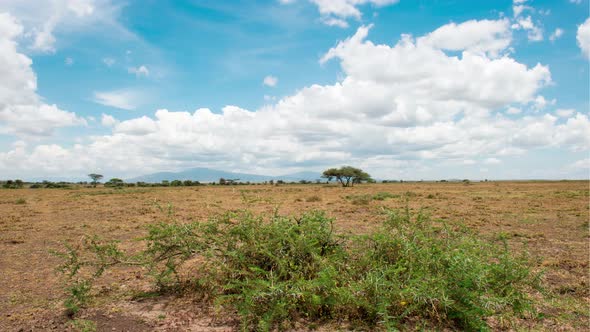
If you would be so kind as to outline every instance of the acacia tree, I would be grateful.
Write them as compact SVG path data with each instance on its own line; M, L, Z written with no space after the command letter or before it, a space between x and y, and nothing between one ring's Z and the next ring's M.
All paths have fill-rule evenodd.
M335 178L343 187L353 186L355 183L359 183L363 181L367 181L371 180L370 175L360 169L349 166L344 166L340 168L331 168L324 171L322 177L326 178L330 181Z
M92 174L88 174L88 175L92 180L93 187L97 187L96 186L99 180L103 178L103 175L99 174L91 173Z
M104 184L104 185L108 187L121 187L125 185L124 181L121 179L117 178L113 178Z

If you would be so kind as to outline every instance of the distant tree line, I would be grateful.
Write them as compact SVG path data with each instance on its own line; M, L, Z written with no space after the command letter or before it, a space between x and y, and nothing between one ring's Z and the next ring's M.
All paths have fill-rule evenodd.
M118 178L113 178L103 183L99 182L94 183L86 181L74 182L54 182L45 180L40 182L27 182L20 180L6 180L0 181L0 188L7 189L20 189L24 188L39 189L43 188L56 189L71 188L76 186L87 187L93 187L101 185L107 188L146 187L184 187L214 185L236 186L247 185L317 185L321 184L325 185L335 181L341 184L340 182L334 179L316 179L315 181L305 180L294 181L274 180L269 180L260 182L219 180L214 182L207 182L203 183L199 181L185 180L164 180L160 182L153 183L149 182L127 182ZM381 180L380 183L387 184L424 182L422 181L388 180ZM461 182L468 185L471 181L465 179L463 180L447 180L431 181L443 183L449 182L454 183ZM349 187L353 183L378 183L372 179L362 180L350 180ZM487 179L480 182L489 182ZM346 187L346 180L343 180L345 185Z
M315 181L303 180L287 182L280 179L273 179L261 182L241 181L238 179L231 179L221 178L217 181L206 183L202 183L198 181L186 180L164 180L160 182L154 183L140 181L136 182L126 182L122 179L118 178L112 178L103 184L99 181L105 177L101 174L93 173L88 174L90 182L83 181L74 183L72 182L53 182L49 181L35 182L25 182L19 179L0 181L0 187L8 189L18 189L26 187L34 189L39 188L68 188L74 185L89 187L95 187L100 184L108 188L139 187L185 187L209 185L220 185L224 186L239 185L274 185L297 184L328 184L333 181L344 187L351 187L355 184L364 183L375 183L377 182L367 173L361 169L349 166L344 166L339 168L329 168L322 173L321 179L316 179ZM423 181L386 180L382 180L381 183L390 183L421 182ZM461 180L441 180L432 182L462 182L466 184L471 182L467 179Z
M24 187L24 183L22 180L18 179L16 180L8 180L3 182L2 185L3 188L12 189L19 189Z

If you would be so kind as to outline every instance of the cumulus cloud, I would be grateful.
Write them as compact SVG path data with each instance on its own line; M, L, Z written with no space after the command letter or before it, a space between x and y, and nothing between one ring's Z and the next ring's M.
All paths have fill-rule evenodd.
M331 17L323 17L321 20L324 24L330 26L334 26L342 28L347 28L349 25L347 21L342 19Z
M42 0L27 4L26 2L14 0L4 0L0 6L0 10L7 10L12 13L23 14L18 16L26 18L24 24L28 26L33 39L32 43L30 46L33 50L50 53L55 52L55 45L56 39L54 35L55 29L66 20L80 20L92 15L95 10L94 0L51 0L53 1Z
M514 14L513 22L511 28L515 30L523 30L527 32L527 37L529 41L533 41L535 42L543 40L543 30L540 22L534 22L531 15L524 16L523 14L526 10L527 13L534 13L535 9L530 6L524 4L528 2L528 0L513 0L513 16ZM539 11L539 13L544 14L548 14L548 12Z
M98 91L94 92L93 101L99 104L116 108L127 110L133 110L137 108L139 103L140 95L137 91L122 89L124 90L102 91Z
M358 7L358 6L367 4L371 4L379 7L394 4L398 2L398 0L311 0L314 4L318 6L319 14L330 16L328 15L333 15L337 17L343 18L347 18L351 17L359 20L362 15Z
M588 18L587 20L578 27L577 34L576 39L577 37L577 42L583 53L586 57L590 58L590 18Z
M365 89L375 88L374 93L366 92L378 99L380 95L387 104L397 100L397 104L412 105L415 111L419 109L427 112L432 118L444 118L466 110L477 112L487 108L494 108L513 102L523 103L533 101L537 96L535 92L552 81L548 67L538 64L531 69L506 56L495 59L463 49L461 58L449 56L439 48L420 42L421 38L416 41L411 36L404 36L393 48L386 45L377 45L365 40L370 27L364 26L359 28L356 34L328 51L320 61L324 62L336 58L340 59L342 67L348 76L342 85L356 84ZM403 111L388 115L399 116ZM395 95L387 96L384 92ZM384 112L391 111L385 107ZM448 109L452 112L442 111ZM389 91L378 91L384 89Z
M29 49L37 52L52 53L56 52L57 32L77 32L87 28L93 28L97 26L108 27L110 32L116 33L120 36L132 36L133 34L116 22L115 18L122 7L120 3L114 3L110 0L39 0L33 1L11 0L1 0L0 5L0 12L8 12L12 15L19 18L24 30Z
M507 114L516 115L514 114L519 114L523 111L519 108L513 107L509 107L506 111Z
M132 67L128 68L128 73L130 73L135 75L138 77L144 76L145 77L149 76L150 72L148 68L144 65L142 65L138 67Z
M397 3L400 0L308 0L315 5L316 5L321 16L321 22L327 25L344 28L348 27L347 19L352 18L357 20L361 20L362 14L359 7L365 5L372 5L377 7L381 7ZM296 1L294 0L278 0L282 4L290 4Z
M270 75L267 75L263 80L263 84L270 87L274 87L276 86L278 82L278 78L274 76Z
M505 33L477 33L466 41L454 42L452 32L464 27L463 23L449 26L443 38L434 38L436 30L420 37L403 36L394 45L376 44L367 39L370 27L364 25L353 35L326 52L320 62L338 61L344 78L331 85L311 85L254 112L235 106L226 106L218 113L204 107L188 113L160 109L151 117L145 116L115 123L111 134L93 138L90 143L69 148L50 146L30 148L16 148L0 156L1 163L13 165L20 157L24 166L35 165L34 158L50 151L61 155L62 170L92 169L98 165L125 175L165 169L179 169L197 166L240 169L246 171L258 170L266 173L290 167L321 167L345 164L357 164L370 169L386 169L387 164L416 169L418 160L481 160L493 164L493 158L524 153L532 149L552 147L582 152L590 148L590 122L587 114L573 113L561 118L547 114L506 117L502 110L527 107L546 99L539 92L552 81L548 67L539 64L529 67L510 57L505 51ZM460 55L449 55L445 51L451 47ZM484 21L481 26L495 25ZM473 26L480 26L477 22L469 22Z
M556 28L552 34L550 35L549 39L550 41L554 41L558 39L563 35L564 31L564 30L560 28Z
M517 18L515 23L512 26L512 28L517 30L520 29L527 31L527 36L529 41L539 41L543 40L543 32L541 28L536 24L532 20L531 16L526 16L528 17L523 17Z
M50 136L56 128L84 124L85 120L80 118L73 113L61 110L55 105L49 105L42 102L42 98L37 95L37 78L31 67L32 62L30 58L17 51L16 38L20 37L23 32L23 28L17 20L9 14L0 12L0 71L2 78L0 82L0 133L10 134L20 136Z
M101 124L106 127L112 127L116 125L119 121L114 118L113 116L106 114L103 113L101 116Z
M558 117L567 118L568 118L575 114L577 112L573 109L558 109L554 112L556 113Z
M508 19L502 19L500 20L472 20L464 22L460 24L453 23L447 24L426 35L418 39L418 43L424 43L438 49L457 51L462 51L464 50L475 53L488 53L494 56L507 48L511 41L510 23Z
M513 13L514 17L518 17L519 16L526 10L531 10L532 8L532 7L524 5L518 4L517 6L516 3L513 7Z
M568 166L570 167L569 168L575 169L590 170L590 158L586 158L577 161Z

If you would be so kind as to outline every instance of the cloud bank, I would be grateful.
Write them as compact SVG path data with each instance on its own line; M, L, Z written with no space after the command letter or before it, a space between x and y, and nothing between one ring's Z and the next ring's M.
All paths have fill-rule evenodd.
M111 134L87 138L86 142L67 147L51 144L32 146L17 144L12 150L0 154L0 171L5 172L16 168L31 173L69 172L82 175L92 170L126 175L199 166L255 172L278 173L290 168L321 168L334 165L353 164L385 173L394 168L418 169L421 161L454 162L481 160L483 164L494 166L502 164L502 158L524 154L534 149L551 148L584 151L590 149L590 122L587 115L573 111L554 116L535 112L541 100L548 104L540 92L552 82L550 69L541 63L530 67L510 57L511 27L507 19L450 23L422 36L403 35L393 45L372 43L368 38L371 26L362 26L351 36L326 52L319 62L337 61L343 73L342 80L328 85L311 85L260 109L252 111L231 105L224 107L219 114L203 107L191 112L175 112L160 108L152 117L144 116L122 121L104 115L101 122L112 129Z

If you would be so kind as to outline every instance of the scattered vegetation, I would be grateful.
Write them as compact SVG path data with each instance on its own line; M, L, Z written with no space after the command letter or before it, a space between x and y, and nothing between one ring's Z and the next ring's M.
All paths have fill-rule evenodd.
M306 198L306 202L318 202L322 201L321 197L320 197L317 195L313 195L311 196L310 196Z
M368 205L372 200L372 196L367 194L357 194L355 195L349 195L344 197L349 200L354 205Z
M376 200L381 201L393 198L399 198L402 196L397 194L392 194L388 192L380 192L373 195L366 194L362 194L348 195L344 197L349 200L353 205L368 205L372 200Z
M75 319L70 322L70 325L76 330L82 332L95 332L97 329L96 325L97 324L92 321L83 319Z
M401 197L400 195L392 194L388 192L379 192L371 197L373 198L371 199L382 201L388 199Z
M501 315L504 320L533 311L528 295L539 289L539 275L532 272L527 255L513 256L505 242L500 246L480 240L465 228L433 220L423 213L412 214L409 210L386 210L386 219L378 230L363 236L339 236L333 233L332 220L322 211L312 211L295 218L276 214L266 217L246 211L230 212L206 222L181 223L172 218L172 210L169 206L169 219L148 226L148 234L142 239L145 250L136 255L126 255L116 243L89 236L75 246L69 245L56 254L62 258L60 270L68 282L68 298L64 303L73 314L86 304L93 281L114 265L138 265L151 276L158 291L182 290L201 293L217 305L238 312L244 330L288 329L298 320L323 322L327 321L346 322L359 329L399 329L409 322L421 321L426 328L458 328L468 330L487 330L486 317ZM182 271L196 265L199 272L190 278L184 277Z

